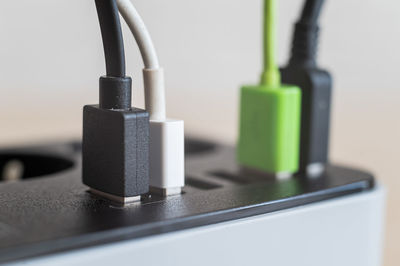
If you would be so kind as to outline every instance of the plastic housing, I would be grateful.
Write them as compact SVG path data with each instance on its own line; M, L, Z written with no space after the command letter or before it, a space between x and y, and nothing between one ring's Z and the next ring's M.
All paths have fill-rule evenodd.
M243 166L270 173L293 173L298 170L299 150L300 113L301 103L301 92L298 87L287 85L283 85L278 88L271 88L264 86L246 86L241 89L240 133L238 148L238 161Z
M148 164L149 152L149 116L147 112L143 110L134 108L129 110L115 110L101 109L96 105L89 105L84 107L83 118L83 132L82 165L83 183L97 191L121 198L134 197L148 192L149 188L149 168Z
M384 202L378 191L382 191L373 176L365 171L332 165L318 178L309 178L303 174L289 179L273 179L262 176L242 173L236 161L235 148L217 144L198 139L186 139L186 167L187 177L183 195L165 198L151 193L142 197L141 201L123 208L103 198L87 193L87 187L81 183L81 142L67 143L56 145L29 147L0 151L0 167L11 160L3 155L18 154L32 154L61 157L74 163L71 168L49 175L13 182L0 182L0 210L1 222L0 263L15 262L21 264L21 259L31 260L34 265L44 265L33 258L46 255L50 258L58 257L60 263L52 261L47 265L76 265L62 255L70 254L78 264L87 265L111 264L148 263L152 254L167 254L153 258L150 264L186 265L214 265L219 258L224 266L228 258L231 265L246 265L250 258L252 265L264 264L267 258L272 261L271 265L296 265L295 260L304 265L325 265L378 266L377 258L381 252L381 238L383 234ZM114 248L130 242L138 247L131 246L120 253L107 253ZM259 220L263 216L269 217L269 221L258 226L251 222ZM38 167L46 170L47 164L41 163ZM241 228L228 223L247 225ZM294 252L297 256L285 256L289 252ZM198 256L201 249L207 256ZM371 200L364 201L366 196Z
M321 174L312 169L322 170L328 161L330 120L332 91L332 79L330 74L326 71L315 68L309 68L301 66L291 66L281 69L282 79L285 83L295 84L300 87L302 92L301 130L300 145L300 171L312 175ZM315 168L318 164L320 167Z
M169 119L165 121L150 121L150 185L152 189L161 190L163 194L167 195L179 193L184 185L185 176L184 175L184 122L181 120L175 120Z

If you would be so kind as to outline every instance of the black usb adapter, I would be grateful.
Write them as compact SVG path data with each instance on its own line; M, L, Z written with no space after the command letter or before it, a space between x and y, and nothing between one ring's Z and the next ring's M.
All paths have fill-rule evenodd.
M131 89L132 83L131 78L125 76L125 56L122 35L117 6L115 0L95 0L100 23L106 60L107 75L100 78L99 99L99 105L88 105L83 108L83 138L82 165L83 183L90 187L92 192L115 201L126 203L136 197L148 192L149 188L149 115L147 111L131 107Z
M281 76L284 83L294 84L300 87L302 91L302 103L300 149L300 173L306 173L310 176L317 176L323 172L328 161L329 139L330 117L331 108L332 80L331 75L326 71L319 68L316 63L316 56L318 43L319 27L317 22L324 0L306 0L300 20L296 23L295 28L290 61L287 66L281 69Z

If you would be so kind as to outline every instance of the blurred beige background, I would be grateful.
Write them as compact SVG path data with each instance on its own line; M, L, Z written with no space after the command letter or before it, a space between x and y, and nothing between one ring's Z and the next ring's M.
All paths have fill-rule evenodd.
M400 258L400 185L399 167L400 163L400 53L400 2L392 0L374 1L370 0L328 1L321 22L322 30L319 57L320 65L330 69L335 76L331 156L333 161L371 169L388 189L388 201L385 258L385 265L397 266ZM104 71L102 45L93 1L71 0L20 0L16 1L3 1L0 8L0 99L1 113L0 145L5 146L52 139L80 137L81 129L81 110L83 105L97 102L97 79ZM235 143L237 124L238 89L241 84L258 82L261 65L261 10L261 1L227 0L133 0L148 25L158 50L161 61L166 70L169 115L185 119L187 132L195 135L228 143ZM287 59L292 30L292 25L299 13L302 0L280 0L279 62L283 64ZM143 106L141 70L142 62L132 38L124 25L125 32L128 72L134 79L135 93L134 105Z

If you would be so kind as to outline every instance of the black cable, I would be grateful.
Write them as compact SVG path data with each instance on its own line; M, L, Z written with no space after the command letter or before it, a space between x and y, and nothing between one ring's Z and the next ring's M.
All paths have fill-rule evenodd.
M322 7L324 2L324 0L306 0L304 4L303 11L300 20L301 22L308 23L314 25L316 25L321 12Z
M116 77L125 77L125 57L123 40L122 33L117 5L115 0L95 0L96 7L100 24L101 31L103 42L106 65L107 76Z
M101 31L103 42L107 75L100 78L99 95L99 106L103 109L128 110L131 108L131 78L125 76L125 56L123 39L118 8L115 0L95 0L96 7L100 24Z
M149 112L138 108L132 108L131 102L132 88L132 81L130 77L125 76L125 58L122 34L117 5L115 0L95 0L103 41L106 63L107 75L99 78L99 105L86 105L83 110L82 170L82 182L90 187L92 192L113 201L118 201L119 204L125 204L128 198L136 197L149 192L149 153L150 133Z
M303 9L302 14L298 22L296 23L292 47L292 51L290 60L288 65L302 65L310 67L315 67L316 63L316 57L318 45L318 38L319 32L318 19L320 15L322 7L325 1L323 0L305 0Z

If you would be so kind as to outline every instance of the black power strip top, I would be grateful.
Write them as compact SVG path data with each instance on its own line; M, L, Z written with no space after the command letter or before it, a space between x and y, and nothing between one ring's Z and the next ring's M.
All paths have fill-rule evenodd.
M374 179L372 175L362 171L336 166L328 166L325 173L317 178L309 178L301 174L289 180L277 180L241 172L235 161L235 153L234 148L196 140L187 140L186 147L187 182L183 194L164 198L160 196L148 194L140 201L126 207L121 207L88 192L88 188L81 182L80 144L76 143L20 149L5 150L0 153L0 170L3 180L0 184L0 262L5 262L102 244L176 231L273 212L370 190L374 187ZM14 182L3 181L10 175L22 180ZM20 167L19 176L14 175L17 171L11 167Z

